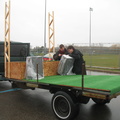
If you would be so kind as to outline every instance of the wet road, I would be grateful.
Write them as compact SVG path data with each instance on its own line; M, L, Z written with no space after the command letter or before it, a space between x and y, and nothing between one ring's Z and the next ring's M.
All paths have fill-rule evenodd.
M52 111L51 104L51 100L52 96L47 90L37 89L35 90L22 90L10 92L2 93L0 93L0 120L57 120ZM76 118L75 120L120 120L120 96L115 99L111 99L113 100L108 104L104 106L99 106L95 104L94 103L91 99L88 104L80 104L80 110L79 114ZM11 86L9 82L0 82L0 91L11 89ZM89 74L99 74L94 72L93 73L89 72Z

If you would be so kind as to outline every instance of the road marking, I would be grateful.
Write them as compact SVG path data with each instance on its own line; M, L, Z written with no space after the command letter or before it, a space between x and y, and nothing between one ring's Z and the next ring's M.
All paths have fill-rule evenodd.
M21 88L15 88L13 89L6 90L4 91L0 91L0 93L3 93L8 92L21 90Z

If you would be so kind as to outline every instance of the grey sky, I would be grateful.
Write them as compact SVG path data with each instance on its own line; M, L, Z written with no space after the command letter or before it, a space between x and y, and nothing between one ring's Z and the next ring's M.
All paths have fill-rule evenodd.
M88 43L89 41L89 7L93 7L92 18L92 42L95 43L111 43L120 42L120 0L47 0L47 12L54 11L55 13L55 33L56 45L60 44L61 43L65 44L68 43L70 44L75 43ZM43 44L44 38L44 4L45 0L11 0L11 40L16 41L26 42L30 42L32 46L41 46L45 44ZM8 0L0 0L0 40L4 40L4 2Z

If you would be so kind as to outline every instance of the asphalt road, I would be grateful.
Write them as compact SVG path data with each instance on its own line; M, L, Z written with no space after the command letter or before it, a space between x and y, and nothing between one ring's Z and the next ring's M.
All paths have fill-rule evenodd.
M51 100L52 96L47 90L37 89L35 90L24 90L14 91L10 92L0 93L0 120L57 120L52 111L51 104ZM91 99L88 104L80 104L80 110L79 115L74 119L77 120L120 120L120 96L115 99L111 99L113 100L108 104L104 106L99 106L95 104ZM11 89L11 86L9 82L0 82L0 91Z

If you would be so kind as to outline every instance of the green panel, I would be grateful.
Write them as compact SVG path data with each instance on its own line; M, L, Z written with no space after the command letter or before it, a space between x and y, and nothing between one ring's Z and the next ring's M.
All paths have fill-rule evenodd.
M111 91L111 95L112 94L116 93L120 91L120 76L108 75L88 75L84 76L84 86L85 88L89 88L98 89L107 90ZM50 76L43 78L45 79L39 80L39 82L51 84L58 85L65 85L70 86L81 87L81 75L74 75L66 76L62 76L56 75L58 76ZM31 81L35 82L37 80L28 80Z

